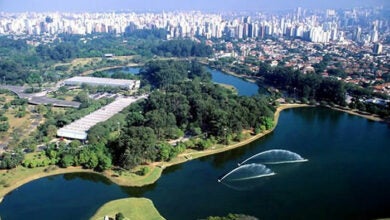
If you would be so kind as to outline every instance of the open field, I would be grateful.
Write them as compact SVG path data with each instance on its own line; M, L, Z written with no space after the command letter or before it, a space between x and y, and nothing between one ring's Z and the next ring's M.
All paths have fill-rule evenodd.
M22 117L20 118L15 116L18 110L15 108L7 108L9 109L5 110L4 117L5 115L8 119L9 127L8 131L4 132L1 132L0 139L0 143L7 143L10 139L13 133L20 139L22 139L29 135L30 132L32 131L28 129L30 128L33 122L33 120L31 120L31 116L32 116L29 110L29 108L26 108L26 114ZM14 96L6 94L1 94L0 97L4 97L7 101L3 103L8 103L13 100L14 100Z
M90 218L92 220L102 220L106 216L115 219L115 215L120 212L124 215L125 219L148 220L163 220L164 218L162 217L154 206L152 201L148 199L144 198L125 198L127 199L122 199L111 201L105 204L101 207L99 209L95 214L95 215Z
M53 67L62 66L69 66L69 70L68 68L67 72L70 73L76 69L76 68L86 66L84 65L89 65L98 63L104 59L106 59L107 58L97 57L93 57L89 58L77 58L68 63L59 63L54 65ZM125 62L131 62L131 60L135 57L133 56L117 56L108 59L115 60L119 60ZM82 73L82 75L87 75L92 73L95 71L102 71L107 69L116 68L114 67L102 67L102 68L91 70L85 71L87 72Z
M11 131L11 129L15 129L19 128L21 129L27 126L29 123L30 114L27 112L25 116L21 118L15 117L14 115L15 111L13 110L8 110L6 114L4 115L8 117L8 121L10 125Z

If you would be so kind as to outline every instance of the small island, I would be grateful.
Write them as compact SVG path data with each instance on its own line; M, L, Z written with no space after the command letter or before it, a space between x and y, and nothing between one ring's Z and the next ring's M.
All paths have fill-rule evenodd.
M122 199L111 201L103 205L95 214L95 215L90 218L92 220L100 220L108 218L117 219L126 219L149 220L164 220L164 219L155 208L151 200L143 198L125 198L127 199Z

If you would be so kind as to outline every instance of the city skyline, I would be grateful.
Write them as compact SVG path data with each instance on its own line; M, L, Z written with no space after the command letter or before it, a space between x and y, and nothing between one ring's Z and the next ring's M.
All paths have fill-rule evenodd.
M56 0L31 0L23 2L12 0L0 0L0 11L7 12L24 12L28 11L41 12L49 11L72 12L94 12L130 10L143 11L181 10L221 11L265 11L269 10L274 11L291 9L299 7L314 9L335 8L333 9L372 6L380 6L389 7L389 2L385 0L367 0L369 1L354 0L336 1L323 1L301 0L297 1L275 0L271 1L259 0L245 0L241 1L233 0L216 0L210 1L204 0L200 0L193 2L174 0L155 1L151 0L140 1L132 0L114 0L110 1L96 0L85 0L81 1L73 0L64 1Z

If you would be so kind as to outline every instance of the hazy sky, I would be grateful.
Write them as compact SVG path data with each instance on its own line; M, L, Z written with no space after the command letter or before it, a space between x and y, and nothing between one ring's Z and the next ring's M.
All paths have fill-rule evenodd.
M309 8L349 8L357 6L363 6L382 5L389 8L390 0L191 0L106 0L0 0L0 11L13 12L36 11L36 12L49 11L65 11L72 12L95 11L130 10L207 10L211 11L256 10L268 10L289 9L298 7Z

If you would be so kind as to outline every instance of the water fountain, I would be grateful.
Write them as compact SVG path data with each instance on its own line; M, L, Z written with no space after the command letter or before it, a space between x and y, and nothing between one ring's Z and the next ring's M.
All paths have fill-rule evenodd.
M219 177L218 182L222 182L223 180L231 182L232 181L241 181L254 179L269 176L275 175L275 173L265 166L266 165L253 163L251 164L246 164L242 166L237 167L220 178Z
M242 162L237 165L240 166L245 163L249 161L265 164L279 164L288 163L305 162L309 160L303 158L298 154L287 150L279 149L274 149L266 151L254 155L248 158Z

